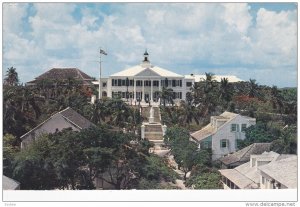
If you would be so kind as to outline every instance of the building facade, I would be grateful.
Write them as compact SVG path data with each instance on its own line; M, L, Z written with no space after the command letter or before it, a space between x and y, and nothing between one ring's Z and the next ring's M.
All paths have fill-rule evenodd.
M256 119L238 114L233 113L225 111L225 112L218 116L212 116L209 124L200 130L195 132L191 134L191 138L200 145L200 148L207 148L212 149L212 159L216 160L224 156L237 150L237 144L238 140L245 140L245 129L251 126L256 124Z
M124 100L132 103L137 102L149 102L153 104L159 102L159 94L163 88L171 88L173 91L173 98L175 101L186 100L186 94L191 91L191 87L192 87L194 83L205 79L205 75L181 75L165 69L152 65L149 59L149 55L147 51L144 54L144 58L141 64L135 66L111 75L107 78L101 78L101 91L102 97L120 97ZM215 80L219 81L223 78L227 78L229 82L236 82L243 81L235 76L214 76ZM100 81L93 81L93 84L98 85Z
M232 169L225 169L219 170L222 177L222 182L224 189L284 189L288 188L293 189L297 188L297 155L287 154L279 154L272 151L268 152L265 152L259 155L250 155L250 161Z
M72 128L73 131L79 131L83 129L88 128L95 125L71 108L69 107L53 115L49 118L28 132L20 137L21 141L21 149L24 149L37 139L43 134L48 134L57 132L67 128Z

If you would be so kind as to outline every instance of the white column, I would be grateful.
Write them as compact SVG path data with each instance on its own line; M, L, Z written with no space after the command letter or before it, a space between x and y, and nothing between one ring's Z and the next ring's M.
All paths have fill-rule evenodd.
M159 90L161 93L161 78L159 81Z
M182 90L182 100L186 100L186 92L187 94L186 88L186 84L183 78L182 83L182 88L181 86Z
M142 102L145 102L145 98L144 100L145 95L144 86L144 80L142 80Z
M153 101L153 80L150 80L151 88L151 93L150 97L151 101L150 103L154 102Z
M134 101L136 101L136 81L137 80L133 79L134 87Z

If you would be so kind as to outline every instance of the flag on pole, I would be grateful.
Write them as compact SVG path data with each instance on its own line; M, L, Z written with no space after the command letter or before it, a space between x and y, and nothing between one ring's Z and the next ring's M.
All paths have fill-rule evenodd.
M100 53L106 55L108 54L104 51L105 50L100 49Z

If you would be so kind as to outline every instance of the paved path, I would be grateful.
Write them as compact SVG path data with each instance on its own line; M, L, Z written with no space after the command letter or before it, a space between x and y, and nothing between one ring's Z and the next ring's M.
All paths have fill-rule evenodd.
M161 157L165 157L167 156L169 163L175 172L179 175L181 179L176 179L176 184L174 185L181 189L188 189L184 184L184 179L183 181L184 173L182 170L178 169L178 165L175 161L173 155L169 155L170 149L162 149L164 150L158 149L156 149L152 152L155 154L156 154Z

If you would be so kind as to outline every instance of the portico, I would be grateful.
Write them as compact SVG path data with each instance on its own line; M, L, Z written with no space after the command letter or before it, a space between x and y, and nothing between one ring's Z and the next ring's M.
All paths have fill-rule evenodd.
M168 88L172 88L173 92L173 99L182 99L183 95L183 86L184 76L180 75L164 69L151 65L149 59L149 55L146 50L144 54L144 58L143 62L139 65L133 67L114 74L109 77L108 82L109 87L107 91L108 97L119 97L127 101L135 103L141 102L142 103L159 103L160 99L160 95L163 87Z

